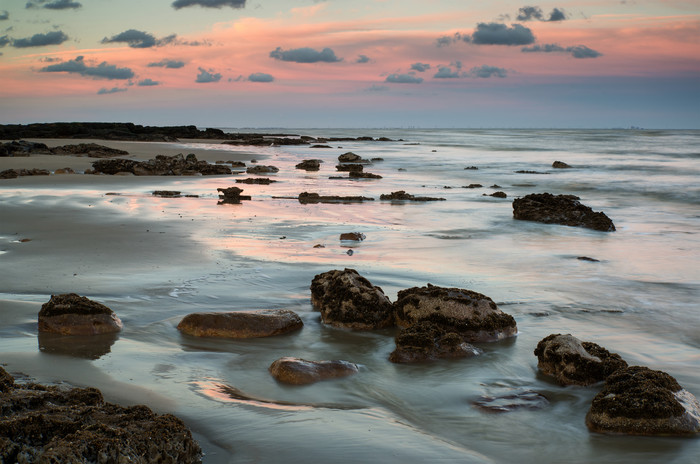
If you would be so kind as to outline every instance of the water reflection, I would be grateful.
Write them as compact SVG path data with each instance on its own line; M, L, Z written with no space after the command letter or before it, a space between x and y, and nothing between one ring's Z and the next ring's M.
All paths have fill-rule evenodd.
M65 335L43 332L38 332L38 342L39 350L43 353L47 353L65 355L81 358L95 360L109 353L112 346L120 336L114 333L95 335L87 335L83 336L73 335Z

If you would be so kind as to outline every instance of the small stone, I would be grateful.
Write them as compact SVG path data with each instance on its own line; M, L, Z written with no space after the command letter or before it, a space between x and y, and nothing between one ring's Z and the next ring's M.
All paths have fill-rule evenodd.
M94 335L119 332L122 328L122 322L111 309L104 305L74 293L66 294L52 295L49 301L42 306L38 316L38 331L43 332L49 332L67 335Z
M295 385L306 385L320 381L345 377L355 374L360 370L356 364L341 360L321 361L308 361L300 358L290 357L283 357L273 362L269 367L269 371L276 380L283 383Z
M203 337L246 338L253 338L266 337L284 334L303 328L303 322L297 314L289 310L280 310L268 309L264 310L227 312L219 313L193 313L185 316L177 326L178 330L188 335Z
M568 164L564 162L560 161L554 161L552 165L553 168L560 169L565 169L570 168L572 167Z

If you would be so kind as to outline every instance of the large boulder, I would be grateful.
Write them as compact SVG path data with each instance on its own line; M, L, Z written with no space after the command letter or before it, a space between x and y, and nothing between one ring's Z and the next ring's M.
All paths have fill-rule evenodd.
M122 328L122 322L111 309L104 305L74 293L66 294L52 295L49 301L42 306L38 316L38 332L48 332L66 335L93 335L113 333L119 332Z
M471 357L480 354L480 350L473 346L464 342L461 336L455 332L451 332L440 326L431 322L424 321L402 329L395 338L396 348L390 355L389 360L395 363L409 363L435 360L445 358L458 358Z
M143 405L124 407L104 402L101 392L94 388L61 389L57 387L34 384L18 385L4 369L0 366L0 462L83 463L118 463L127 462L141 464L155 462L171 464L201 462L201 449L181 420L170 414L158 415Z
M400 291L397 300L394 304L394 309L397 325L401 327L408 327L422 321L430 321L450 331L457 333L467 342L487 342L496 341L516 335L517 331L516 323L512 316L501 311L492 299L482 294L465 289L440 287L429 284L424 287L415 287Z
M314 276L311 285L311 300L314 307L321 312L322 321L333 326L353 329L368 330L389 327L394 325L394 320L391 302L383 292L381 288L373 285L355 270L346 268L345 270L333 270Z
M358 372L358 367L356 364L341 360L321 361L308 361L300 358L288 357L283 357L273 362L269 368L269 371L276 380L283 383L295 385L304 385L313 383L324 380L346 377L354 374Z
M249 338L268 337L288 333L302 328L303 322L297 314L290 310L279 310L267 309L265 310L243 311L219 313L192 313L183 318L177 327L181 332L189 335L202 337Z
M548 193L530 194L513 201L513 215L515 219L558 224L583 227L601 231L616 231L615 227L611 219L602 212L594 212L591 208L580 203L580 198L573 195L553 195Z
M603 347L591 342L583 342L569 334L551 334L540 341L533 353L538 357L538 367L544 374L554 377L560 385L590 385L604 380L610 375L616 371L627 367L627 363L616 353L611 353Z
M594 398L590 409L586 417L586 424L592 432L638 435L663 435L684 436L700 434L700 404L695 396L681 387L674 378L665 372L652 370L646 367L634 366L619 370L608 377L602 390Z

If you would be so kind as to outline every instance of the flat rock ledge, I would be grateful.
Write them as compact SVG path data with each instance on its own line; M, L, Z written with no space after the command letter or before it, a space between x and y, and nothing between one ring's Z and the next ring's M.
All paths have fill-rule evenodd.
M199 446L181 420L170 414L158 415L143 405L124 407L104 402L101 392L94 388L74 388L69 390L35 384L18 385L14 383L14 378L0 366L0 462L83 463L120 463L125 462L141 464L156 462L167 464L200 463L202 454Z
M74 293L66 294L52 295L49 301L42 306L38 316L38 332L47 332L65 335L93 335L113 333L119 332L122 328L122 322L111 309L104 305Z
M430 321L448 330L459 334L465 342L492 342L515 336L517 332L516 322L512 316L500 310L492 299L482 294L467 289L437 287L429 284L424 287L415 287L399 291L397 301L393 304L397 326L402 327L408 327L422 321Z
M445 198L433 197L428 197L416 196L408 193L402 190L393 192L389 194L380 194L380 200L389 201L409 201L416 202L439 201L445 201Z
M280 310L267 309L261 310L229 312L221 313L193 313L184 317L176 328L184 334L200 337L249 338L267 337L285 334L303 328L303 323L300 317L294 312L290 310Z
M700 404L695 396L680 386L674 378L665 372L652 370L646 367L634 366L618 371L608 377L601 392L593 398L591 407L586 417L586 425L592 432L617 434L675 436L697 436L700 432Z
M228 175L232 174L231 168L224 165L211 164L205 161L198 160L194 154L188 154L186 157L181 154L172 156L158 155L154 158L147 161L138 161L118 158L108 159L103 159L96 161L92 164L93 168L92 173L98 173L111 175L129 173L138 176L175 176L198 175Z
M394 319L391 302L381 288L373 285L355 270L346 268L345 270L333 270L314 276L311 285L311 300L314 307L321 312L322 321L330 326L361 330L370 330L394 326Z
M559 385L575 385L586 386L600 382L616 371L627 367L627 363L616 353L611 353L603 347L591 342L583 342L569 334L551 334L540 341L533 353L538 357L538 367L544 374L554 377Z
M334 195L326 196L311 192L301 192L297 198L300 204L333 203L353 203L357 202L360 203L366 201L373 201L373 198L361 196L338 196Z
M431 322L421 322L401 330L395 339L396 349L390 354L389 361L396 363L410 363L432 361L439 359L472 357L481 354L480 350L472 345L465 343L460 335L454 332L450 332L438 325Z
M602 231L615 231L616 229L611 219L602 212L594 212L591 208L580 203L580 198L573 195L553 195L548 193L530 194L513 201L513 215L515 219L540 222L549 224L553 223L570 226L577 226Z
M283 357L273 362L269 367L269 371L276 380L282 383L297 385L305 385L324 380L341 378L356 374L359 370L356 364L341 360L317 361L308 361L300 358L290 357Z

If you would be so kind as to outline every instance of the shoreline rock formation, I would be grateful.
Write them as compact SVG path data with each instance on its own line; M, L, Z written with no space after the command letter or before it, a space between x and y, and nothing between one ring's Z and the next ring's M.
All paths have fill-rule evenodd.
M280 335L301 329L303 325L301 318L291 310L282 310L267 309L263 310L242 311L219 313L193 313L184 317L176 328L184 334L200 337L246 338L256 338Z
M197 159L196 155L192 154L185 156L179 154L174 156L158 155L153 159L146 161L138 161L118 158L104 159L99 160L93 163L93 174L97 173L113 175L124 173L129 173L139 176L164 176L203 175L229 175L233 173L230 167L222 164L212 164Z
M591 208L580 203L580 198L573 195L553 195L548 193L532 194L513 200L513 215L514 219L540 222L549 224L554 223L563 225L584 227L600 231L616 231L615 227L611 219L602 212L594 212Z
M406 192L402 190L400 191L396 191L389 194L380 194L380 200L397 201L410 201L415 202L438 201L445 201L445 198L429 197L425 197L415 196Z
M422 321L401 330L395 339L396 348L389 356L390 361L396 363L409 363L431 361L439 359L472 357L482 353L479 349L463 341L462 337L457 333L432 322L428 321Z
M42 306L38 316L38 332L48 332L66 335L93 335L115 333L122 329L122 322L111 309L104 305L74 293L66 294L52 295L49 301Z

